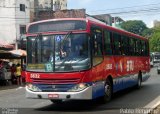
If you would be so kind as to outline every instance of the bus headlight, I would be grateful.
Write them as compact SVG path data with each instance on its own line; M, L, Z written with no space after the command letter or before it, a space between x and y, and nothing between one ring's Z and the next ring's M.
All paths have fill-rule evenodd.
M27 86L28 89L34 92L40 92L43 91L36 86L32 84L28 83Z
M85 89L90 86L89 84L85 83L82 83L78 84L74 86L70 89L69 88L68 92L76 92L81 91Z

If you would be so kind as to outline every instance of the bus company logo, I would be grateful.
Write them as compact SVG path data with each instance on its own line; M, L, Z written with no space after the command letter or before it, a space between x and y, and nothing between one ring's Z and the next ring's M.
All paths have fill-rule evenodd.
M34 73L35 74L30 74L30 78L40 78L40 74Z
M106 66L106 70L112 70L112 64L107 64Z
M52 88L55 89L57 87L54 85L52 85Z

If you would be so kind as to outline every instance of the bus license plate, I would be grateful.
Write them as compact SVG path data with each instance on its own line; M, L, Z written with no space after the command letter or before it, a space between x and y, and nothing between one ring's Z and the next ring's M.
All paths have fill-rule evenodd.
M48 94L48 98L59 98L59 95L57 94Z

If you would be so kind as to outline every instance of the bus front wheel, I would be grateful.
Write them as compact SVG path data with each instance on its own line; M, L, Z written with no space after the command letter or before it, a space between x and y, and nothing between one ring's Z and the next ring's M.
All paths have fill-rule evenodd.
M101 99L102 103L105 103L111 100L112 96L112 84L110 80L106 80L104 88L104 95Z

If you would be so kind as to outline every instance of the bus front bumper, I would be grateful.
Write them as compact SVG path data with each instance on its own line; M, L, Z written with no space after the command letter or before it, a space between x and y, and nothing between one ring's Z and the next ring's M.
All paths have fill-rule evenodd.
M26 87L26 96L27 98L40 99L55 99L70 100L83 100L81 99L85 100L89 100L92 99L92 86L90 86L83 90L78 92L34 92L30 90Z

